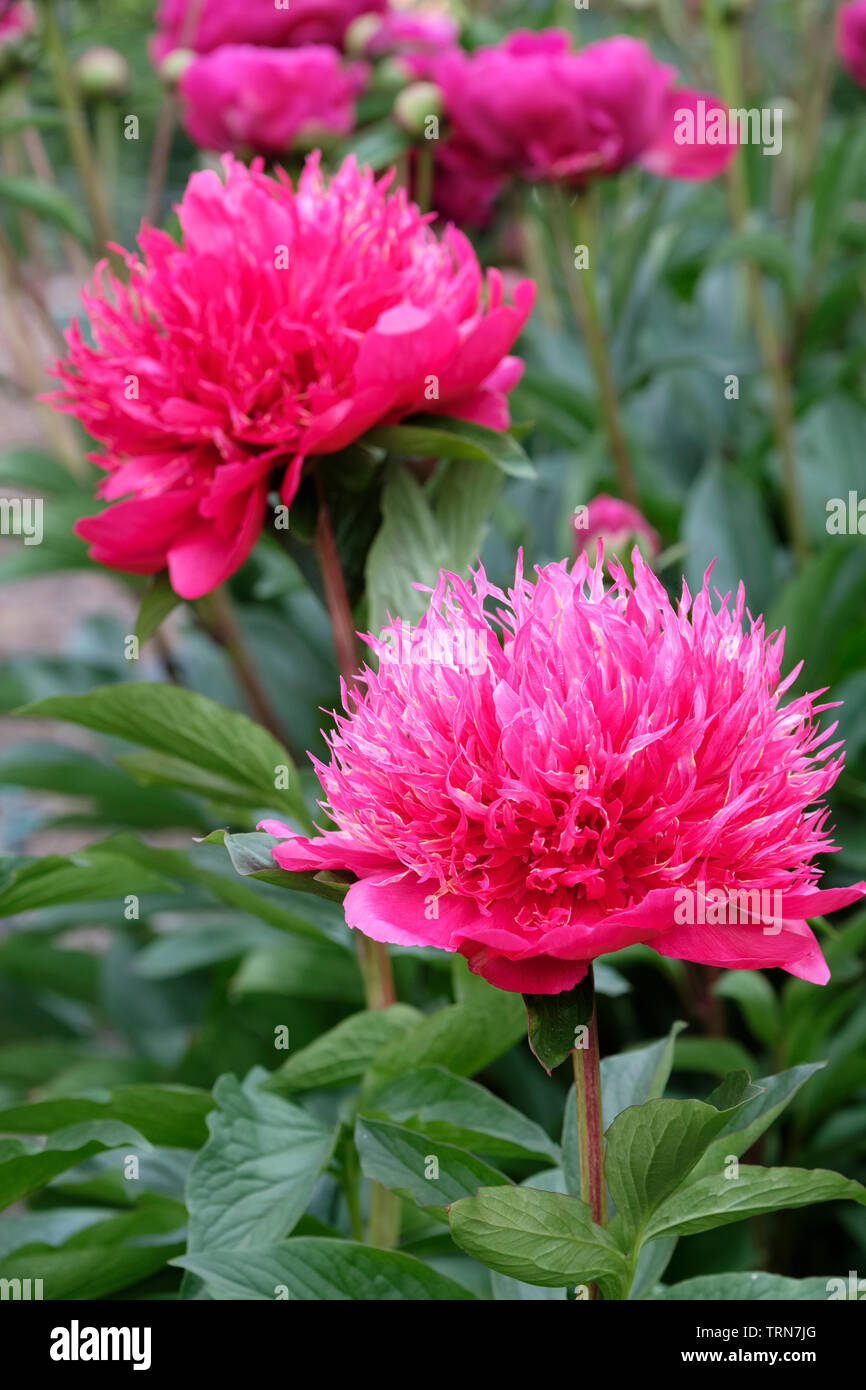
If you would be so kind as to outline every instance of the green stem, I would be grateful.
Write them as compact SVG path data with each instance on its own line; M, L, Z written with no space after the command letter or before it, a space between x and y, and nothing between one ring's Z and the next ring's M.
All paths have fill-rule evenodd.
M573 224L567 195L562 188L556 187L551 190L550 206L553 231L578 329L587 349L598 390L602 416L612 461L622 496L634 505L639 505L639 497L626 436L622 425L617 392L599 309L593 262L595 251L599 243L590 197L582 189L575 196ZM575 246L586 246L588 253L588 264L581 270L575 266Z
M86 118L68 59L65 43L55 13L55 0L42 0L43 38L60 105L67 117L67 131L71 154L79 175L97 243L100 251L114 236L107 202L91 142Z
M433 141L424 140L417 145L416 152L416 203L420 211L425 214L431 210L433 194L434 166Z
M794 398L783 341L766 300L760 267L750 260L745 268L749 306L763 362L771 384L774 431L782 468L784 504L789 532L798 561L802 564L808 556L810 548L799 481L794 433L795 415ZM704 11L711 42L720 93L728 110L743 107L742 90L743 51L742 46L742 16L737 13L719 13L716 0L704 0ZM726 174L731 221L736 231L743 232L748 228L750 201L743 160L736 156L729 165Z
M317 472L315 478L318 502L318 516L314 542L321 573L339 668L348 690L354 689L361 663L352 612L324 488ZM357 932L358 949L368 1009L387 1008L396 999L389 956L385 945L370 940Z
M194 609L213 638L229 657L252 714L287 750L291 751L290 742L274 709L243 638L228 589L223 585L194 604Z
M323 484L317 472L315 478L318 502L318 516L314 543L319 563L340 671L349 691L354 687L360 660L353 617ZM395 1002L396 996L390 959L385 944L369 939L357 930L355 935L365 994L366 1007L371 1010L387 1008ZM382 1249L393 1249L398 1242L401 1216L400 1199L386 1187L374 1182L371 1188L367 1243Z
M592 966L590 965L586 981L593 1000L591 1019L588 1029L587 1046L575 1048L572 1054L575 1081L581 1199L591 1207L593 1221L598 1225L607 1226L607 1204L604 1168L602 1106L597 1015ZM599 1297L597 1286L590 1283L590 1299Z

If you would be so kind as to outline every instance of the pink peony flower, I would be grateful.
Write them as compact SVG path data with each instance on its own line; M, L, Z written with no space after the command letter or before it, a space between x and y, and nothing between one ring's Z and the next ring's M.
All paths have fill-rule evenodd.
M408 11L389 10L383 15L379 24L364 46L364 55L371 59L393 57L403 64L414 79L423 79L431 76L436 61L457 45L460 31L459 24L452 16L440 10L420 9Z
M534 285L522 280L508 304L496 269L483 274L469 241L452 227L439 239L406 195L349 159L328 184L311 155L295 191L284 173L276 180L225 157L225 183L212 171L193 174L178 210L182 243L145 224L139 238L141 258L125 253L129 284L98 266L93 288L83 296L96 346L90 346L75 321L68 334L69 354L55 369L65 385L53 398L58 408L75 414L105 449L95 460L109 473L99 492L114 505L75 526L98 562L133 573L153 573L168 565L172 586L184 598L199 597L221 583L246 559L262 526L269 488L279 486L284 504L292 503L305 457L340 450L373 425L430 409L502 429L508 425L507 393L519 378L523 364L508 354L532 308ZM438 400L428 400L431 375L438 379Z
M36 16L31 4L26 0L6 0L6 4L0 4L0 44L4 44L34 31L36 27Z
M156 15L157 32L152 43L152 55L157 63L176 47L191 48L203 54L224 44L247 43L269 46L293 46L315 43L340 44L348 27L359 15L369 12L382 12L386 7L386 0L203 0L197 22L190 24L192 0L161 0Z
M355 99L367 81L368 69L364 63L343 64L338 51L325 43L290 49L270 49L247 44L223 46L211 53L194 58L181 77L179 89L185 103L184 125L192 140L201 147L218 151L248 150L274 156L288 151L296 137L329 131L341 136L352 132L355 118Z
M584 552L594 554L600 539L608 555L623 553L635 538L643 538L649 554L654 557L661 552L661 543L658 534L638 509L621 499L600 493L587 506L576 508L572 521L577 556Z
M345 713L330 736L331 763L314 761L336 829L309 840L277 821L260 827L283 839L273 857L286 870L349 869L358 876L344 897L347 923L375 940L461 952L473 971L507 991L555 993L575 986L595 957L641 941L663 955L728 967L780 967L811 982L825 982L829 973L806 918L842 907L866 895L866 885L819 891L815 856L831 848L821 799L840 774L839 743L827 745L837 725L820 732L815 694L781 702L799 669L780 680L783 635L766 635L761 620L743 623L744 593L713 607L707 578L693 602L686 586L676 607L635 548L633 586L619 562L608 564L613 583L605 590L603 557L548 565L531 582L518 566L514 589L505 595L479 569L469 583L443 572L419 628L394 627L367 641L380 658L379 672L364 668L365 690L344 695ZM719 924L718 896L736 909ZM770 918L753 894L773 894Z
M563 181L580 185L593 175L608 175L636 162L668 177L704 179L718 175L734 154L733 144L679 143L686 126L679 113L694 110L702 99L708 113L721 107L717 99L675 86L676 70L657 61L643 42L624 36L599 41L573 52L567 32L553 30L513 32L503 43L471 54L456 49L436 64L435 75L452 129L450 140L487 167L488 174L519 175L530 180Z
M866 0L851 0L841 6L837 15L837 51L842 62L853 79L860 85L866 87Z

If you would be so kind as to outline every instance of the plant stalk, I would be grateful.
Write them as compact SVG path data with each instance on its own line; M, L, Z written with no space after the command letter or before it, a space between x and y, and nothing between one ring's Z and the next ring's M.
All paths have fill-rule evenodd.
M761 355L771 385L774 431L782 468L783 500L789 533L798 562L802 565L809 555L810 547L799 480L794 432L795 420L794 396L783 342L766 299L760 267L753 261L747 261L745 269L748 304ZM718 83L722 98L729 110L742 108L742 15L733 13L719 14L713 0L704 0L704 13L709 31ZM729 164L726 175L731 220L736 232L747 231L750 211L748 188L742 159L735 157Z
M594 990L592 965L589 965L587 981L593 1000L592 1012L585 1046L575 1048L572 1054L575 1083L579 1152L580 1198L590 1206L593 1220L597 1225L607 1226L607 1203L604 1167L602 1105L596 999ZM597 1285L589 1284L590 1300L597 1300L599 1296Z
M592 257L598 242L589 196L582 190L577 193L572 224L567 196L563 188L555 187L550 200L552 227L578 329L588 352L599 395L602 418L614 469L622 496L637 507L640 502L628 444L622 423L616 386L599 309ZM587 246L589 263L582 270L575 266L575 246Z

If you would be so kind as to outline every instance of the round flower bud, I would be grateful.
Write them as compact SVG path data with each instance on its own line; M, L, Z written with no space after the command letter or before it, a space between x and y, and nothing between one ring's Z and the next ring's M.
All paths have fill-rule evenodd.
M361 15L350 24L346 32L343 44L345 52L351 56L360 57L365 56L369 44L376 36L382 27L382 16L374 13L367 13Z
M170 90L175 90L191 62L195 61L196 55L191 49L177 48L168 54L159 65L159 76L164 85Z
M396 122L409 134L415 136L424 136L426 123L430 117L441 118L443 113L442 96L440 90L434 82L413 82L399 94L394 104L393 111Z
M124 56L115 49L105 46L95 46L83 53L75 63L74 70L80 92L85 99L92 100L121 97L128 89L130 80L130 67Z

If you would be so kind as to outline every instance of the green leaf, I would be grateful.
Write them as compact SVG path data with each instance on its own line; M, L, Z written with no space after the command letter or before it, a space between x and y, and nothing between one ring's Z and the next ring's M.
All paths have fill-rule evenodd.
M262 1089L279 1093L288 1093L342 1084L359 1080L381 1050L391 1042L402 1037L422 1018L417 1010L408 1005L396 1004L385 1009L361 1012L346 1018L291 1057L262 1083Z
M751 263L759 266L762 271L779 281L787 297L793 301L798 292L801 276L795 253L790 239L778 232L763 228L753 228L749 230L729 233L717 243L709 259L709 264Z
M162 1243L137 1246L104 1245L81 1249L64 1249L59 1251L49 1248L15 1254L0 1263L0 1280L41 1279L43 1299L85 1301L102 1299L149 1278L165 1266L171 1257L182 1253L183 1241L170 1244Z
M231 874L223 874L200 866L194 858L181 851L149 845L129 835L117 835L99 843L98 848L108 854L114 853L155 869L164 869L165 873L199 884L219 900L240 911L252 913L279 930L298 935L319 939L332 923L326 918L320 919L318 914L329 911L311 903L307 914L315 920L301 917L282 905L277 894L242 883Z
M866 549L859 538L834 537L832 544L808 561L777 595L766 617L766 630L786 628L786 649L804 662L804 668L789 694L789 698L804 691L835 684L848 672L866 665L866 634L861 620L866 602Z
M534 1122L480 1085L437 1066L421 1066L387 1084L375 1094L375 1111L436 1141L458 1145L471 1151L506 1157L530 1157L541 1154L559 1162L560 1147Z
M398 1124L367 1118L356 1122L355 1141L365 1177L393 1190L410 1195L420 1207L445 1217L447 1206L458 1199L477 1194L478 1188L510 1183L507 1177L463 1149L430 1138ZM436 1161L435 1177L426 1177L427 1171L434 1171L431 1159Z
M802 1301L826 1301L828 1297L828 1286L832 1281L821 1277L794 1279L768 1273L743 1271L734 1273L699 1276L655 1292L651 1296L653 1301L770 1301L779 1302Z
M781 1013L778 999L769 980L762 972L755 970L731 970L723 973L716 982L715 992L718 996L736 1001L754 1035L769 1047L774 1047L781 1025Z
M277 837L260 832L233 834L219 830L212 833L201 842L223 844L237 873L245 877L250 877L293 891L311 894L333 902L342 903L349 883L342 883L337 873L290 872L280 869L270 852L279 841Z
M257 1089L264 1072L254 1071L242 1085L233 1075L222 1076L213 1089L217 1110L208 1117L209 1139L190 1167L187 1188L187 1206L190 1214L189 1251L224 1248L234 1251L269 1243L289 1233L305 1210L321 1170L329 1158L335 1138L332 1129L292 1103Z
M700 590L707 565L715 558L711 583L724 595L729 589L735 594L740 581L744 583L747 602L752 613L765 611L774 593L773 557L776 547L772 528L761 498L751 482L734 468L714 462L708 465L689 494L682 526L682 538L690 548L684 573L693 594Z
M357 955L328 941L299 938L287 938L275 944L258 949L247 955L230 984L231 995L241 996L251 994L280 994L297 998L326 999L354 1004L363 1004L364 991Z
M79 493L88 497L70 470L53 455L41 449L23 446L0 451L0 482L19 486L23 491L49 494Z
M533 480L536 475L534 467L514 437L506 431L493 430L472 422L437 415L395 425L377 427L364 436L361 442L401 456L489 462L495 464L508 476Z
M572 989L558 994L523 994L529 1020L528 1039L532 1053L549 1074L575 1050L577 1027L588 1028L592 1018L594 1003L594 995L591 968L586 977Z
M616 1116L628 1107L662 1096L670 1074L676 1037L686 1025L679 1021L673 1024L667 1037L641 1048L602 1058L600 1064L603 1117L603 1129L609 1128ZM580 1197L578 1134L575 1089L573 1084L567 1093L562 1130L562 1161L568 1193Z
M729 1155L739 1156L748 1151L757 1140L775 1121L806 1082L825 1067L824 1062L796 1067L767 1078L761 1078L756 1084L762 1088L761 1092L732 1113L719 1135L709 1147L692 1172L692 1179L720 1170Z
M475 991L470 1001L445 1007L426 1017L409 1032L385 1046L376 1058L365 1080L365 1097L372 1102L381 1086L392 1078L421 1065L440 1065L460 1075L471 1076L479 1072L514 1045L525 1032L525 1012L518 996L491 988L486 991Z
M214 1101L208 1092L187 1087L142 1085L117 1088L88 1096L67 1097L7 1108L0 1112L0 1131L27 1134L50 1134L69 1126L93 1120L117 1120L130 1125L153 1144L172 1147L198 1149L206 1142L208 1132L204 1117L213 1109Z
M84 245L90 244L91 236L87 222L75 201L61 189L28 175L0 174L0 201L6 201L13 206L34 214L42 220L52 222L68 232Z
M123 912L123 900L127 895L158 891L176 891L176 883L121 854L106 854L101 845L87 847L73 855L47 855L15 870L0 892L0 918L56 905L94 900L107 901L116 896L118 916Z
M222 1300L267 1300L286 1298L308 1301L454 1301L474 1298L472 1294L412 1256L392 1251L386 1251L344 1240L312 1237L301 1237L262 1248L229 1253L211 1252L176 1258L172 1263L191 1271L203 1279L214 1296Z
M147 1149L149 1145L142 1135L125 1124L111 1120L81 1122L57 1131L41 1143L14 1139L0 1139L0 1210L42 1187L59 1174L82 1163L102 1151L122 1146Z
M755 1064L750 1054L737 1040L730 1038L686 1037L677 1039L674 1050L674 1066L677 1071L695 1071L723 1077L732 1071L738 1070L753 1071Z
M167 571L155 576L142 597L135 627L135 634L142 646L157 632L163 622L182 600L172 589Z
M669 1196L651 1217L645 1231L645 1239L650 1240L660 1236L684 1236L708 1230L767 1212L813 1205L825 1201L849 1199L866 1206L866 1189L860 1183L828 1170L804 1170L793 1168L767 1168L740 1166L736 1177L727 1177L724 1172L701 1178Z
M453 1204L449 1213L453 1240L462 1250L497 1272L530 1284L558 1287L595 1282L623 1286L627 1276L626 1261L605 1230L593 1223L589 1207L575 1198L528 1188L494 1186Z
M623 1111L614 1121L606 1135L605 1171L610 1192L618 1211L617 1224L628 1237L636 1237L656 1209L684 1180L725 1125L732 1110L740 1108L758 1092L750 1085L746 1072L730 1076L707 1102L692 1100L655 1099Z
M282 807L307 820L297 775L288 752L267 730L243 715L191 690L167 684L139 682L98 688L88 694L53 696L17 711L23 716L62 719L135 743L201 767L242 790L258 795L262 806ZM276 787L277 769L287 768L288 788Z

